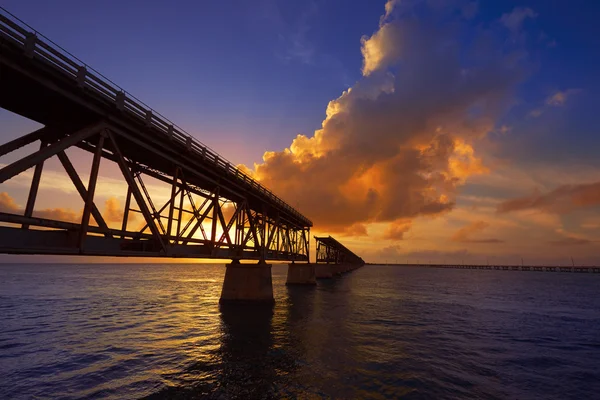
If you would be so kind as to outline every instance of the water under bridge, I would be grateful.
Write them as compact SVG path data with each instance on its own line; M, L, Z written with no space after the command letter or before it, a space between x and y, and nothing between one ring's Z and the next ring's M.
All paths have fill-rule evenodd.
M191 258L233 260L227 269L223 297L272 299L271 274L267 261L291 261L290 271L304 264L310 268L309 259L311 221L260 183L167 119L78 59L0 7L0 107L43 125L40 129L0 145L0 156L19 154L12 161L0 163L0 184L5 190L7 181L27 171L33 170L26 203L22 210L3 210L0 214L0 253L63 255ZM67 221L36 215L35 211L45 163L52 158L57 158L83 203L81 218L76 221ZM95 201L101 161L116 164L126 194L123 214L117 226L108 222ZM91 166L87 183L68 153L74 147L90 154ZM162 182L171 194L164 202L147 180ZM296 281L292 272L287 283L305 283L305 273ZM143 224L131 224L132 214L141 215ZM240 264L240 260L257 260L256 265ZM21 154L33 144L38 144L29 154ZM268 288L258 295L254 286ZM330 248L340 247L332 242Z

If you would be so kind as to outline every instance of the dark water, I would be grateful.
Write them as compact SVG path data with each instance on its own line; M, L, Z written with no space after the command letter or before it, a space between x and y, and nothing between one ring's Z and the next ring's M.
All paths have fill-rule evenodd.
M273 266L276 306L272 310L261 308L219 308L218 299L224 270L222 266L166 265L0 265L0 397L5 398L216 398L381 398L600 399L600 277L574 274L429 269L369 266L313 288L285 288L285 266Z

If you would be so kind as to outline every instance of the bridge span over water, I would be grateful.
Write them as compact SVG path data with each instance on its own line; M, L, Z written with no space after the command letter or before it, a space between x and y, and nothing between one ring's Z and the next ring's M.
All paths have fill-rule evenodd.
M0 212L0 253L101 256L209 258L234 260L227 268L222 298L272 300L271 270L266 261L308 262L311 221L257 181L173 123L5 10L0 7L0 107L41 124L42 128L0 146L0 192L7 191L11 179L27 171L33 171L25 207L21 211ZM80 220L70 221L41 217L35 210L46 161L57 158L84 204ZM124 192L124 211L119 226L111 226L98 206L96 192L101 161L117 165ZM91 169L86 183L68 153L73 147L90 153ZM148 180L161 182L170 194L166 201L159 200ZM141 216L142 223L137 226L129 221L134 213ZM30 154L21 155L32 144L38 145ZM259 264L240 264L239 260L256 260Z

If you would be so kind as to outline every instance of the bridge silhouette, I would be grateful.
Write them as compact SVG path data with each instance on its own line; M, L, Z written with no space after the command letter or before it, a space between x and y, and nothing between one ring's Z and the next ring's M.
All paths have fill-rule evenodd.
M0 164L0 185L29 169L34 169L23 214L0 212L0 253L28 254L226 259L232 260L227 269L222 298L272 300L271 273L266 261L290 261L295 272L302 261L308 263L311 221L257 181L170 121L78 59L0 7L0 107L41 124L42 128L0 146L0 158L37 141L39 149L6 165ZM70 222L36 216L34 211L45 161L57 157L84 204L80 222ZM120 229L109 227L95 201L100 161L108 161L117 165L127 190ZM92 154L91 171L86 185L65 150L76 147ZM165 203L157 203L157 196L145 182L150 178L168 185L171 195ZM129 221L131 213L142 214L144 226L135 228ZM258 260L254 268L240 265L239 260ZM306 283L296 281L288 275L288 283Z

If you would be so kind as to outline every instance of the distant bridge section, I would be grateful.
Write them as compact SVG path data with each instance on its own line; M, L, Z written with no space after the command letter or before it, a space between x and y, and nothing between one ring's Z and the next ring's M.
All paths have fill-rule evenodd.
M348 264L360 266L365 264L364 260L335 239L330 236L326 237L315 237L316 243L316 262L319 263L342 264Z
M29 169L34 169L26 206L22 213L0 211L0 253L71 254L113 256L139 256L308 261L311 221L262 185L206 146L81 61L0 8L0 107L44 125L45 127L0 146L0 190L8 192L5 182ZM36 217L35 208L44 162L53 157L57 157L84 204L80 221L65 221ZM109 227L96 202L95 190L101 161L114 163L118 168L126 193L123 217L118 227ZM84 183L66 151L74 146L92 154L91 170L88 182ZM39 143L38 150L8 164L1 157L35 142ZM150 178L160 181L171 193L166 202L145 183ZM128 220L132 213L140 214L144 222L136 227Z

